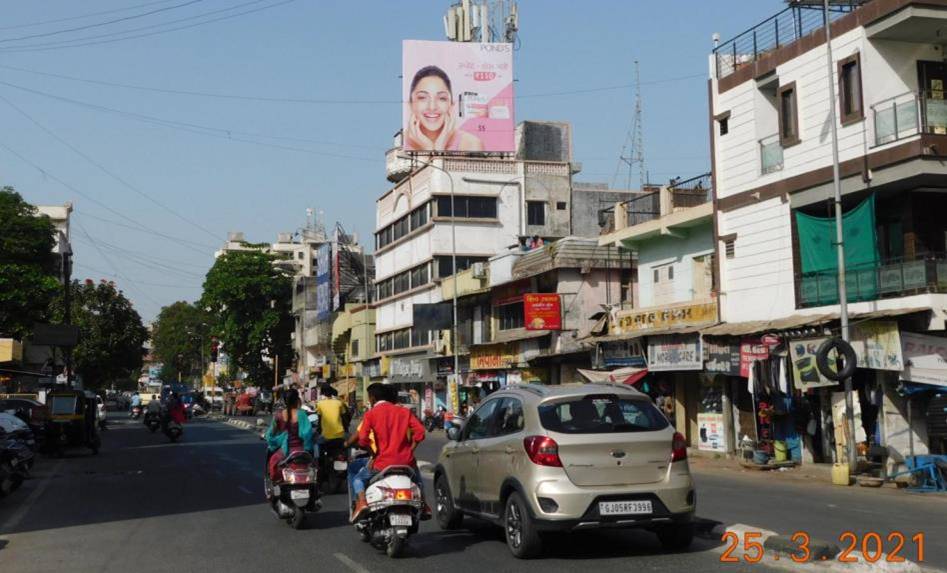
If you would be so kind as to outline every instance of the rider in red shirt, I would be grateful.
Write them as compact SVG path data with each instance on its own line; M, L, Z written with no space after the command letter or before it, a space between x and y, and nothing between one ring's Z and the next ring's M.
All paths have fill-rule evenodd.
M354 491L357 495L355 507L353 511L353 521L367 508L365 488L372 475L392 466L408 466L415 469L415 480L423 489L414 453L416 446L424 440L425 434L423 425L411 411L388 400L388 389L382 384L376 383L367 387L371 408L365 415L358 431L359 446L367 449L370 445L372 433L377 451L370 464L357 474L353 481ZM430 509L425 505L423 512L425 518L430 516Z

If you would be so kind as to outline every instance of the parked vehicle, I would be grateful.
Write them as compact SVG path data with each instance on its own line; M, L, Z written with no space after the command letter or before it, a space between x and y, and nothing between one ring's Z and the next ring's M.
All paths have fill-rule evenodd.
M47 444L57 455L61 455L66 447L89 447L93 454L98 454L101 443L96 416L96 395L90 392L75 390L57 390L47 395L47 404L50 416L46 426Z
M406 547L410 535L417 533L419 526L422 501L420 488L412 481L413 469L406 466L391 466L373 476L365 491L368 508L355 523L355 528L362 538L376 548L385 549L388 556L394 558L402 555ZM354 507L353 493L349 492L350 508Z
M48 418L48 413L46 405L34 399L16 397L0 400L0 411L8 414L12 414L27 423L33 434L38 449L43 449L44 445L45 429L46 422Z
M647 396L625 385L593 384L546 386L526 384L512 386L490 395L461 427L451 426L435 470L436 517L441 529L458 529L465 517L483 518L503 527L509 550L518 558L536 557L542 550L541 532L634 527L654 531L667 551L687 548L693 539L693 518L696 507L695 491L686 457L686 442Z
M8 495L17 489L28 475L34 459L34 454L27 446L18 440L8 436L0 429L0 497Z
M307 452L295 452L291 454L279 464L282 479L276 482L272 481L268 471L269 452L265 448L264 467L264 491L275 515L280 519L286 520L289 525L297 530L304 526L308 514L319 511L322 506L318 486L318 472L316 460L313 455Z
M34 433L28 424L19 417L8 413L0 413L0 430L6 438L20 442L33 452L37 451L37 444Z

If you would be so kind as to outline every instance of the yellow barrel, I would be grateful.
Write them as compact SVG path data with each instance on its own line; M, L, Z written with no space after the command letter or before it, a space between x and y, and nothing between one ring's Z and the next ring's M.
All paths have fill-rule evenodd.
M851 486L851 480L848 463L837 463L833 464L832 473L832 482L834 485Z

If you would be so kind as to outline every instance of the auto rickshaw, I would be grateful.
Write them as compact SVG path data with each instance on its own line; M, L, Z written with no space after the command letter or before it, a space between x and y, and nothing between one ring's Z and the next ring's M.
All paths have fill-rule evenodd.
M56 455L61 455L65 447L89 447L93 454L97 454L101 445L96 413L97 408L96 395L92 392L77 390L55 390L47 395L46 402L49 413L47 424L47 445Z

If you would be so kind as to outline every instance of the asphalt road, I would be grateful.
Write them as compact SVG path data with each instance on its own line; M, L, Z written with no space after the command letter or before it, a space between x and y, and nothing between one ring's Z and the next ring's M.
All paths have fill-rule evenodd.
M314 567L330 571L455 571L574 571L577 567L594 566L597 572L638 570L749 571L771 570L759 564L720 564L720 542L700 538L687 553L665 554L651 533L629 531L564 535L551 538L546 559L526 562L515 560L508 552L499 529L471 522L468 530L441 532L433 522L425 522L404 559L392 560L361 541L347 522L346 495L326 496L324 509L313 516L306 531L294 531L273 516L263 499L261 481L264 448L253 433L208 420L187 424L183 443L171 444L160 434L150 434L141 424L118 419L104 435L104 446L98 457L79 451L61 460L41 458L34 477L10 497L0 500L0 568L4 573L82 571L120 572L187 571L237 572ZM771 485L752 489L740 476L702 475L698 477L701 514L729 523L745 523L766 527L790 515L805 527L833 530L847 514L817 507L827 502L803 489L791 499L773 497ZM444 433L437 433L419 450L419 458L433 460ZM925 511L912 506L910 520L943 518L945 505ZM859 524L867 527L880 516L864 514ZM931 556L942 536L927 543Z

